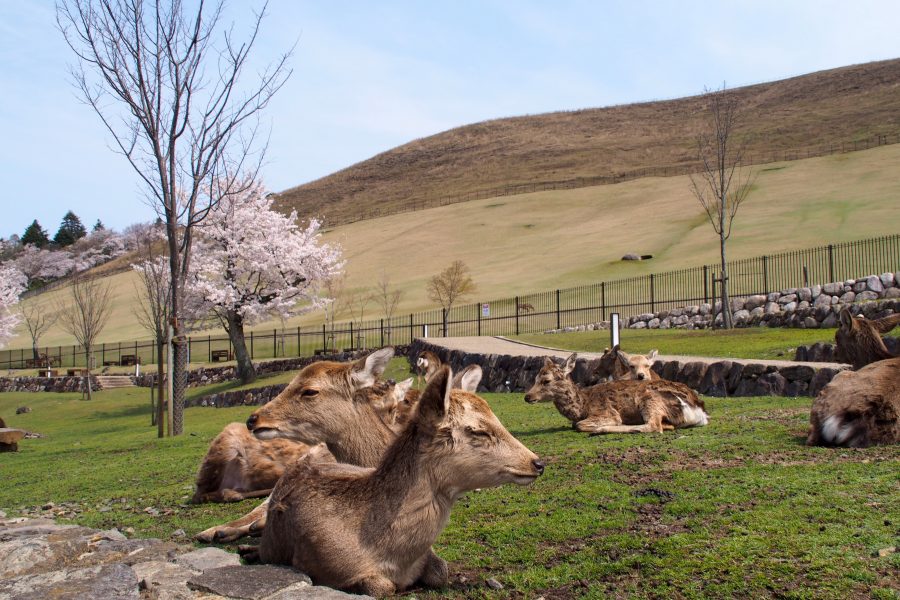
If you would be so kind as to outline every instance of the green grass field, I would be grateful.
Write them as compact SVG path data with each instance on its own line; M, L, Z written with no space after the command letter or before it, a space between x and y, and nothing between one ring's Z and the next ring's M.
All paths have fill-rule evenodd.
M350 289L370 288L384 269L405 294L396 314L405 314L434 307L425 294L425 281L458 258L469 266L479 291L469 301L493 300L528 293L700 265L717 259L717 239L696 200L691 195L688 177L644 178L622 184L493 198L355 223L328 231L324 239L343 246ZM734 259L900 232L900 211L896 210L900 181L894 174L900 155L900 144L852 153L766 165L760 171L753 190L736 218L728 255ZM134 316L135 294L133 273L127 272L110 276L114 299L112 318L98 341L114 342L149 338ZM56 326L42 340L42 345L72 344L72 338ZM288 321L288 326L322 323L324 314L320 310ZM67 290L55 290L26 301L52 306ZM619 259L628 252L655 255L650 261L624 262ZM23 333L9 344L11 348L30 348L30 339ZM370 304L365 318L381 318L374 302ZM253 329L268 332L281 325L269 322Z
M877 550L900 545L900 447L842 450L805 447L810 398L706 398L712 421L708 427L658 435L587 437L572 430L551 405L525 405L520 394L484 394L506 428L549 463L544 476L527 489L512 486L470 493L458 503L435 549L450 562L453 584L439 595L453 597L822 598L900 598L900 552L879 558ZM188 505L193 480L208 443L227 422L244 420L251 409L188 408L183 437L158 440L150 424L148 392L145 388L98 392L93 402L81 401L78 394L0 393L0 413L10 426L41 432L45 438L21 441L19 453L0 455L0 508L11 515L41 512L39 506L51 500L74 522L95 527L134 528L136 536L168 538L180 528L189 534L240 515L254 506L253 500L229 505ZM399 379L407 374L405 360L394 359L388 375ZM489 592L483 581L493 576L506 586L502 592ZM29 405L33 412L15 416L16 406ZM261 386L291 376L287 374L258 382ZM191 394L210 393L214 388L192 389Z
M665 355L705 356L731 358L793 360L798 345L810 345L817 342L834 343L835 329L805 329L753 327L728 331L667 329L622 330L620 336L620 347L627 352L645 354L654 349ZM603 352L610 344L609 331L595 331L552 334L525 334L512 338L528 343L566 350L585 352ZM894 337L900 337L900 331L895 330L887 334Z

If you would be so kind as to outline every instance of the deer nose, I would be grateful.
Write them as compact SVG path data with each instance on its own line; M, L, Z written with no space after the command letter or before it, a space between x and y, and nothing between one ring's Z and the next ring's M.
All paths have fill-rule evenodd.
M258 421L258 417L255 413L250 415L247 420L246 423L248 430L252 431Z
M528 403L532 403L534 402L532 397L530 394L526 393L524 397L525 402Z
M542 474L544 470L545 466L545 462L542 461L538 459L532 461L532 463L535 469L538 473L538 474Z
M638 375L638 379L640 380L644 380L646 379L646 375L642 373Z

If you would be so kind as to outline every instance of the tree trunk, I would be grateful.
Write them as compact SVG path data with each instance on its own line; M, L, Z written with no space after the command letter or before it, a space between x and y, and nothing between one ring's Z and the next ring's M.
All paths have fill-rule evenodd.
M39 350L37 345L35 341L32 346L33 354L33 358L36 362L40 359Z
M86 367L85 386L87 394L87 398L89 401L92 400L91 372L91 365L93 356L91 348L86 348Z
M157 391L156 420L158 438L163 438L165 434L166 408L165 404L164 379L165 371L163 354L165 345L162 340L157 339Z
M444 308L442 318L443 316L443 337L448 337L448 326L449 312L449 307L445 309Z
M720 235L721 274L722 279L721 286L721 295L723 322L724 329L733 329L733 322L729 296L728 289L729 285L726 255L726 240L724 235Z
M250 356L247 350L244 336L243 323L242 317L236 312L229 310L226 315L227 329L228 334L234 349L238 376L242 383L250 383L256 379L256 373Z
M169 432L170 436L180 435L183 431L184 406L187 375L186 371L187 363L187 349L184 343L180 343L184 330L182 323L182 291L187 277L186 264L182 270L180 246L177 234L177 220L169 208L175 204L169 197L163 201L166 208L166 216L167 236L169 249L170 279L171 292L170 317L173 328L173 337L172 362L173 366L172 372L168 374L172 382L172 396L169 400L172 404L172 426ZM172 185L168 193L174 193L174 185Z

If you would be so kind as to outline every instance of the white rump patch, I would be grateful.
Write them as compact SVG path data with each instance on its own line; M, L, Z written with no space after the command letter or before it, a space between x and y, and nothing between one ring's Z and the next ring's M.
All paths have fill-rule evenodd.
M679 398L685 426L687 427L698 426L706 426L708 423L708 415L702 408L688 404L684 399Z
M852 430L852 426L846 423L842 423L841 419L837 416L833 415L826 418L823 422L821 428L821 432L822 436L827 442L838 445L843 444L851 434Z

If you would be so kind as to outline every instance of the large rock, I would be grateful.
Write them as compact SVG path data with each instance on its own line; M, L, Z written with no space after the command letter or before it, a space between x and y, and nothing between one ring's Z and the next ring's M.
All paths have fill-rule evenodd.
M206 547L181 555L176 559L176 563L179 565L197 572L223 567L240 565L240 559L238 555L215 547Z
M880 274L880 279L883 286L886 289L894 286L896 281L894 277L894 274L890 272Z
M157 560L138 563L132 566L140 585L141 589L146 590L149 595L156 600L192 600L196 597L194 593L187 585L187 581L195 574L192 570L171 562Z
M288 568L269 565L253 565L249 566L228 566L210 569L191 578L187 584L190 589L217 594L231 598L237 598L245 600L260 600L284 589L299 584L308 586L312 583L307 575Z
M788 380L795 381L809 382L815 374L815 370L811 367L806 365L794 365L780 369L781 374Z
M708 368L707 363L698 361L686 363L677 376L677 381L685 384L695 390L699 390L704 377Z
M811 379L809 386L809 394L814 397L828 384L839 371L831 368L826 367L818 370Z
M716 397L724 397L728 395L728 378L733 365L732 361L719 361L710 364L706 370L698 391L703 394Z
M745 325L749 322L750 318L750 313L746 310L739 310L733 314L733 321L736 326L740 326Z
M45 573L26 575L0 580L0 598L23 600L53 599L58 600L136 600L140 598L137 578L133 570L126 565L120 563L79 569L63 569Z
M799 291L797 293L799 300L809 302L812 300L812 293L811 289L807 287L804 287L797 290Z
M879 298L878 293L868 290L861 292L857 294L856 299L858 301L862 301L875 300Z
M831 296L838 295L843 292L843 283L832 283L827 283L822 286L822 292L826 295Z
M880 293L884 291L885 287L882 282L879 276L871 275L866 280L866 288L871 291L876 293Z

